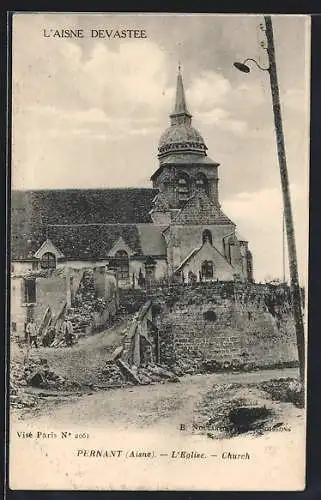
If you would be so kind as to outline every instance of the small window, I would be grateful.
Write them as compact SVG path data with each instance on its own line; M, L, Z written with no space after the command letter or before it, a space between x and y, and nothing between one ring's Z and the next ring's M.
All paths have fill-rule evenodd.
M203 244L207 242L211 244L212 246L212 235L210 231L206 229L206 231L205 229L202 236Z
M201 272L201 274L203 278L208 279L213 278L214 274L213 263L212 261L207 261L207 260L202 263Z
M188 199L189 198L190 190L189 181L189 177L186 175L181 175L178 180L178 196L180 201L183 201Z
M208 310L203 313L203 317L206 321L215 322L217 318L216 312L212 310Z
M55 269L56 267L56 258L54 254L47 252L46 252L41 259L41 268L44 269Z
M118 272L118 277L121 279L125 279L129 278L129 260L127 252L123 250L118 250L115 255L115 266Z
M16 322L12 322L11 325L11 329L13 333L16 333L17 331L17 324Z
M196 189L203 191L207 194L209 194L209 189L207 177L204 174L200 173L197 177L195 181Z
M36 280L34 279L25 279L24 282L24 302L27 304L32 304L36 303Z
M11 264L11 272L14 273L14 266L15 265Z

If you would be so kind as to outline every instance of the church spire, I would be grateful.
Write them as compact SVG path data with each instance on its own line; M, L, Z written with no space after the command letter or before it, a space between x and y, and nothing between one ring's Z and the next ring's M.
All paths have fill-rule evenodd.
M178 67L177 81L176 90L176 95L174 109L170 116L172 125L176 125L184 123L189 125L191 122L192 115L188 112L186 102L185 93L181 71L181 66L179 62Z

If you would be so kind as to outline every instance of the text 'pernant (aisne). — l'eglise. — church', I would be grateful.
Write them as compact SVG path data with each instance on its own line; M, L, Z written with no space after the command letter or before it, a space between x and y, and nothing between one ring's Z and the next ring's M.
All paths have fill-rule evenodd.
M192 125L192 117L187 108L182 77L179 69L174 110L170 115L170 125L161 136L158 149L159 167L152 176L153 188L40 190L30 191L12 191L12 266L21 272L68 266L76 268L104 265L117 271L119 287L138 286L149 273L156 280L174 276L178 280L188 283L195 281L228 281L236 278L253 281L252 258L247 241L236 239L236 225L221 211L218 190L218 164L207 156L207 147L201 135Z

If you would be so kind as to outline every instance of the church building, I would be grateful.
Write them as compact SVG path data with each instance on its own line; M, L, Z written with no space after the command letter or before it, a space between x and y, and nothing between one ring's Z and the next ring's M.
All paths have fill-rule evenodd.
M22 274L31 271L53 269L64 267L75 269L102 266L115 271L120 287L130 287L143 286L147 278L158 280L170 278L186 283L217 280L228 281L237 278L246 281L253 281L252 257L248 247L248 242L237 238L235 224L222 212L219 197L218 164L207 155L207 147L202 136L192 125L192 117L187 107L182 76L179 69L174 108L170 116L170 125L161 136L158 148L159 166L151 177L152 188L37 190L31 191L12 191L11 256L12 272Z

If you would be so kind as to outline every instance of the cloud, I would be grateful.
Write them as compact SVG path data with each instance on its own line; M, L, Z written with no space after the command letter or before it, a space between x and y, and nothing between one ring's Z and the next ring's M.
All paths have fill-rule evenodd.
M143 127L145 128L141 128L131 129L129 132L130 135L139 135L143 136L150 135L157 133L159 133L159 127Z
M141 105L146 105L152 109L162 106L161 92L166 86L167 73L166 68L166 54L154 43L150 41L143 42L138 44L134 42L120 44L118 52L111 51L106 44L96 43L90 58L83 67L83 72L89 80L94 80L92 87L81 89L89 102L93 99L121 114L130 114ZM94 90L95 97L91 96Z
M214 125L219 128L237 135L244 135L248 129L248 124L244 121L233 118L231 113L221 108L215 108L210 111L205 112L196 114L196 118L200 121L199 122L205 125Z
M262 189L252 193L246 192L239 193L231 198L225 200L222 207L227 214L237 225L243 237L248 240L254 257L255 276L257 280L263 280L268 274L274 277L282 277L283 272L282 265L282 220L283 206L281 188L272 188L270 189ZM291 184L290 188L295 229L299 271L302 281L306 281L307 270L308 214L307 182L306 185ZM288 277L288 269L285 273Z
M308 92L301 89L286 89L283 93L281 97L283 106L297 113L302 114L304 103L308 103Z
M41 134L44 140L51 140L61 137L71 137L76 135L94 139L118 140L127 134L144 136L151 135L156 131L155 124L163 121L171 106L174 88L167 88L167 80L168 74L165 54L160 47L151 41L131 41L120 44L116 52L105 43L93 42L92 49L86 60L83 60L81 47L69 41L57 41L49 40L49 47L40 46L37 55L37 64L31 65L22 57L20 51L15 51L13 78L14 96L15 133L18 138L24 135Z
M196 115L197 117L200 121L201 122L205 124L216 124L227 119L229 117L229 113L225 110L221 108L214 108L209 111L202 112L198 112Z
M200 112L209 112L219 104L225 101L226 98L231 90L231 85L228 79L227 79L220 74L213 71L204 71L193 79L190 86L186 93L188 101L192 109L196 109Z

